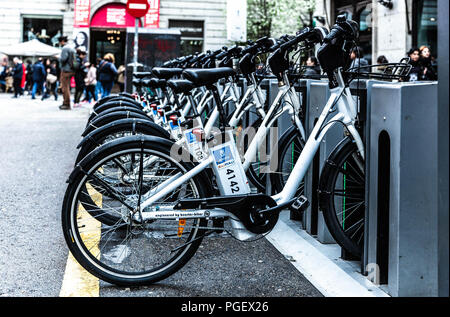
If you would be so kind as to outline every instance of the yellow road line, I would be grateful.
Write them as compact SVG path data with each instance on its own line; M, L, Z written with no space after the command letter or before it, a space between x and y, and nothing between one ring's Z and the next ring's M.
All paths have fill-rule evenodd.
M74 258L71 253L69 253L62 285L60 292L60 297L99 297L99 280L84 269ZM97 221L85 211L80 203L78 220L84 223L83 233L79 233L84 241L90 241L90 243L86 242L86 246L94 254L100 254L98 244L101 234L101 223ZM102 206L102 195L96 191L88 184L87 186L88 192L94 202L100 207Z

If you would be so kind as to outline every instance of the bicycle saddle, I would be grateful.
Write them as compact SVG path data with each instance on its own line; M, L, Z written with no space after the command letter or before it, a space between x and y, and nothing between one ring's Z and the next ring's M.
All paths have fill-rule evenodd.
M139 79L143 79L143 78L152 76L152 72L135 72L134 74L133 72L133 77Z
M195 86L191 81L187 80L169 80L168 82L167 80L167 85L176 93L185 93L190 91L195 88Z
M232 68L224 67L223 68L205 69L187 69L183 71L183 76L188 80L192 82L197 86L203 86L212 84L223 78L235 75L235 71Z
M133 79L132 82L133 85L138 88L142 86L143 84L143 83L142 79Z
M143 85L148 88L162 88L166 87L166 80L154 78L149 78L151 79L147 79L143 80Z
M157 77L161 79L169 79L182 73L183 69L179 68L166 68L156 67L152 69L152 73Z

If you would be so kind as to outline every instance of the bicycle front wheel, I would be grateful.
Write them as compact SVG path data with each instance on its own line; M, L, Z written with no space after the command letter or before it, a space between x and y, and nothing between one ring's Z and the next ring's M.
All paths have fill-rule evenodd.
M125 138L105 145L88 157L89 161L80 172L73 176L65 195L62 212L62 221L64 236L71 252L75 258L87 271L105 281L118 285L134 286L151 284L167 277L182 268L194 254L202 240L207 222L201 218L173 220L143 220L140 215L133 212L139 204L143 194L179 173L184 174L192 167L192 163L179 162L170 156L170 149L162 142L158 142L156 137L142 147L142 143L128 141L134 138ZM150 207L154 211L162 207L169 208L173 207L176 201L183 198L197 198L206 197L207 191L200 183L198 178L192 178ZM86 201L85 196L89 196L89 200L95 202L94 211L86 211ZM115 223L102 223L102 218L105 214L116 219Z
M278 193L282 191L302 151L304 147L304 142L297 128L291 127L281 137L277 146L278 148L278 163L276 172L271 174L273 187L273 193ZM304 193L304 180L302 180L295 195L298 196Z
M361 258L364 240L365 202L365 181L364 160L359 154L357 146L350 138L346 138L343 142L341 142L327 160L323 169L319 187L320 197L320 207L323 212L324 219L331 234L337 243L348 252L357 257Z

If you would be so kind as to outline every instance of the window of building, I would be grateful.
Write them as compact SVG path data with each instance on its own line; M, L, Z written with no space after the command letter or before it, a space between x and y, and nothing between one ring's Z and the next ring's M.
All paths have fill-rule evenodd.
M34 15L22 15L23 35L23 42L29 41L33 39L37 39L42 42L48 45L55 46L59 45L58 39L63 33L63 20L62 16Z
M363 56L371 65L372 61L372 1L370 0L356 1L358 0L336 0L334 4L335 4L335 18L339 15L344 14L347 18L355 21L360 24L359 45L363 52Z
M437 0L417 0L413 2L413 40L414 46L421 47L419 46L425 45L430 47L433 56L437 57Z
M180 30L181 34L181 41L180 45L181 55L185 55L184 56L203 52L204 38L204 21L178 20L169 20L169 28L175 28Z

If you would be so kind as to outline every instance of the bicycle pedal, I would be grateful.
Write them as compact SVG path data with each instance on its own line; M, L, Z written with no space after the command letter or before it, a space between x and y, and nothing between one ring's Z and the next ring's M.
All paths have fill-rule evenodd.
M301 195L302 196L299 196L295 202L291 205L290 210L294 212L302 213L303 212L308 208L310 204L308 200L305 196Z

